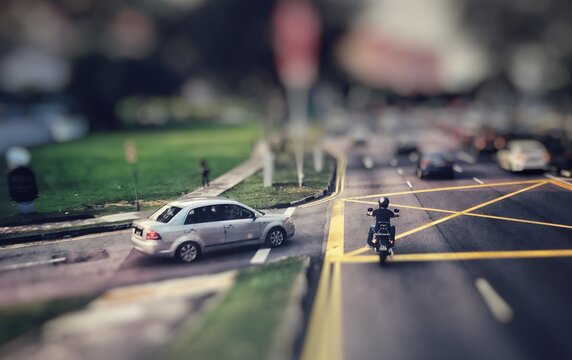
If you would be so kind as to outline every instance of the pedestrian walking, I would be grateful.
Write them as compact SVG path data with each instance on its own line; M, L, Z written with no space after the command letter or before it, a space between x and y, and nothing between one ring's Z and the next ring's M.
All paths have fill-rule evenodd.
M209 180L209 174L210 170L207 165L206 161L203 158L200 162L200 170L202 177L202 185L203 187L207 187L210 185Z

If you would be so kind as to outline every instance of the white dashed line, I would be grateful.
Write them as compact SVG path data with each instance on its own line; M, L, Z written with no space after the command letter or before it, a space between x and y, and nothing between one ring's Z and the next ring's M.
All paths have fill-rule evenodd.
M454 165L453 168L454 171L460 174L461 173L463 173L463 171L462 167L458 165Z
M406 181L407 184L410 189L413 189L413 186L411 182L410 181Z
M501 323L507 323L511 321L514 316L513 311L510 307L485 279L479 277L475 282L476 287L495 319Z
M373 159L369 156L365 156L362 161L364 166L366 169L370 169L373 168L374 164Z
M465 152L461 152L457 154L457 157L458 159L470 164L475 164L476 162L476 158L473 156Z
M262 248L258 250L250 261L250 264L264 264L269 254L271 249L269 248Z
M564 179L554 176L550 174L544 174L544 176L553 180L564 183L569 185L570 183Z
M403 175L403 170L400 166L398 169L397 167L397 172L399 175Z
M485 183L476 177L473 177L473 180L478 183L480 184L484 184Z
M58 258L29 262L14 264L1 267L0 266L0 271L16 270L19 269L43 265L54 264L66 261L66 257L60 257Z
M289 207L284 213L285 216L290 217L291 217L296 209L296 207Z

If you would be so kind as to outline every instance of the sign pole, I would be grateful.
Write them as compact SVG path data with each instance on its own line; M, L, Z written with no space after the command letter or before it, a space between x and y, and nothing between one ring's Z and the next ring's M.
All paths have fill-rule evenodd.
M136 165L134 162L132 165L132 171L134 184L134 188L136 203L137 211L140 211L140 206L138 194L138 181L137 174Z
M138 182L136 166L137 160L137 151L136 146L133 140L126 140L124 144L125 157L128 163L131 164L132 169L132 173L134 185L135 198L136 202L137 211L140 211L140 206L138 194Z
M273 12L273 37L276 65L280 79L286 89L289 114L289 126L290 136L293 141L299 187L303 186L304 180L304 146L309 95L309 91L317 79L317 65L319 49L320 27L319 13L309 0L278 0Z

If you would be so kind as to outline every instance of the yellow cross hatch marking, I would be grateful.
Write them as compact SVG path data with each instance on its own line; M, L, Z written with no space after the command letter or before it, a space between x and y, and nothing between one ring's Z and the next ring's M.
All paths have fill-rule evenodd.
M485 214L471 213L462 213L458 211L447 210L443 209L431 208L416 206L393 203L393 206L400 208L404 208L423 211L440 212L440 213L457 214L461 213L462 214L461 215L499 220L516 222L553 227L572 229L572 225L561 224L555 223L538 221L508 217ZM372 204L376 204L378 203L356 200L347 200L355 203Z
M355 200L371 198L385 196L394 196L411 194L424 193L438 192L447 191L462 190L484 188L490 187L507 186L526 184L531 184L552 182L548 180L524 180L522 181L503 182L495 183L479 184L471 185L467 185L448 187L439 188L435 189L424 189L404 191L390 193L386 193L354 197L347 198L346 200ZM563 187L565 185L558 185Z
M442 218L420 226L410 230L404 232L396 236L396 241L402 238L413 234L431 227L466 214L473 211L500 201L537 187L547 184L550 181L542 181L540 182L536 182L535 184L499 197L468 208L459 212L456 212ZM355 256L360 254L368 250L367 246L353 251L347 254L349 256Z

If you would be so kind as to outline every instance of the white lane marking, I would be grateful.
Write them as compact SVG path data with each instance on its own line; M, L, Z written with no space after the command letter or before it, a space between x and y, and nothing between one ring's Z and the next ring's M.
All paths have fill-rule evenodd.
M395 166L393 167L397 166L398 162L396 158L391 158L389 162L391 166Z
M463 173L463 171L462 167L458 165L454 165L453 168L454 171L458 173Z
M478 183L480 184L484 184L485 183L476 177L473 177L473 180Z
M458 159L470 164L475 164L476 162L476 158L473 156L463 151L463 152L458 153L457 156Z
M406 181L407 184L410 189L413 189L413 186L411 182L410 181Z
M478 278L475 282L475 286L484 300L489 309L496 320L502 323L508 323L513 319L514 315L513 311L511 308L494 289L484 278Z
M290 217L291 217L296 209L296 207L289 207L284 213L285 216Z
M365 168L369 169L373 168L374 163L372 158L369 156L365 156L362 161Z
M113 231L76 237L50 240L46 240L21 244L6 245L0 247L0 251L11 250L32 247L45 245L50 244L57 244L76 241L87 240L93 238L101 237L106 236L110 236L130 233L133 231L130 229L126 229L124 230Z
M16 270L19 269L31 267L36 266L51 264L54 264L66 261L66 257L60 257L58 258L57 258L46 260L35 261L15 264L0 267L0 271Z
M553 180L561 182L565 184L571 185L570 184L570 183L564 179L554 176L550 174L544 174L544 176Z
M403 175L403 170L400 166L398 169L397 167L397 172L399 175Z
M264 264L269 254L271 249L269 248L262 248L258 250L250 261L250 264Z

